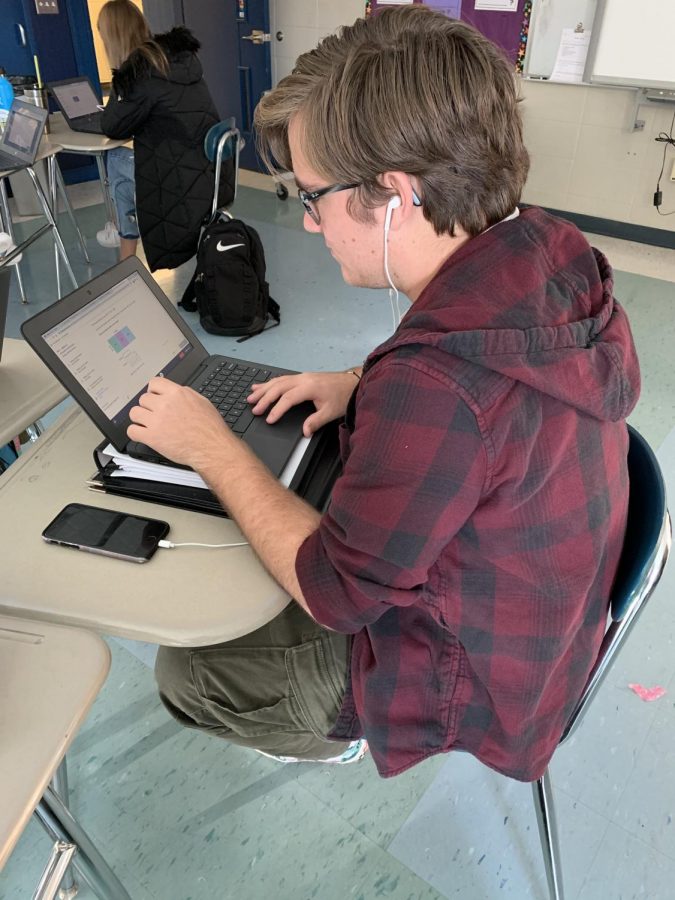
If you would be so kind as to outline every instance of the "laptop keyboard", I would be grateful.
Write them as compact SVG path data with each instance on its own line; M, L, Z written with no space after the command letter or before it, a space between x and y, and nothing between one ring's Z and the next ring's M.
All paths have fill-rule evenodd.
M246 399L250 391L252 383L263 383L271 377L271 371L262 368L242 366L232 362L225 362L218 365L196 390L211 401L218 410L225 423L237 434L242 435L255 418Z

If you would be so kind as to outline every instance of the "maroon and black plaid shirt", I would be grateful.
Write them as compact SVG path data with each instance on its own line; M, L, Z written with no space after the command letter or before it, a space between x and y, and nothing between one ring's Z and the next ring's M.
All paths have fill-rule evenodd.
M350 682L333 738L367 737L380 775L393 776L434 753L462 748L500 772L525 781L539 777L549 761L597 653L606 618L609 593L622 544L628 496L626 418L639 396L639 371L627 318L612 296L612 269L573 226L533 208L469 241L448 261L408 312L394 336L370 356L341 430L344 472L335 485L330 508L299 552L295 569L314 618L327 627L354 635Z

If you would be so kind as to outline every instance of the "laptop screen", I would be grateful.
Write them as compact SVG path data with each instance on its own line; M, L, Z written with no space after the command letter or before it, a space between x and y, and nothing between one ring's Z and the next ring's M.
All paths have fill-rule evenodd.
M20 105L14 100L9 113L5 130L2 137L2 148L24 159L32 161L36 154L42 132L42 121L44 114L35 107L27 110L26 105Z
M117 424L125 423L129 411L152 377L160 374L167 375L194 347L165 310L143 278L135 271L55 326L43 333L44 340L58 359L109 420Z
M72 119L93 114L99 111L99 101L88 80L84 79L67 83L49 85L67 118Z

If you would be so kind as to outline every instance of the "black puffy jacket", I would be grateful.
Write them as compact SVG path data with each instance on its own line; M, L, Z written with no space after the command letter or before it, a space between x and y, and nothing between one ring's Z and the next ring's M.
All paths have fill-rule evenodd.
M134 138L136 202L139 231L150 269L175 268L192 257L196 252L201 226L210 209L214 186L213 166L205 155L203 147L204 136L219 117L203 77L201 64L195 54L201 45L187 28L177 27L155 39L168 58L169 72L166 78L138 51L134 51L113 74L111 95L103 113L102 123L104 134L115 139ZM233 163L229 159L222 167L219 206L227 205L232 201L234 181Z

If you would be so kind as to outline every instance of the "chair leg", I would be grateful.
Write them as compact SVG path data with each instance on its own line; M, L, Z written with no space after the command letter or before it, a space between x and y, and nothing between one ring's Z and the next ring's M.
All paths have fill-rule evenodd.
M35 811L37 816L53 840L63 841L76 844L78 849L71 863L81 877L101 900L131 900L130 896L89 837L52 789L48 787Z
M532 783L533 798L537 820L549 891L551 900L563 900L563 890L558 837L552 788L548 768L538 781Z

